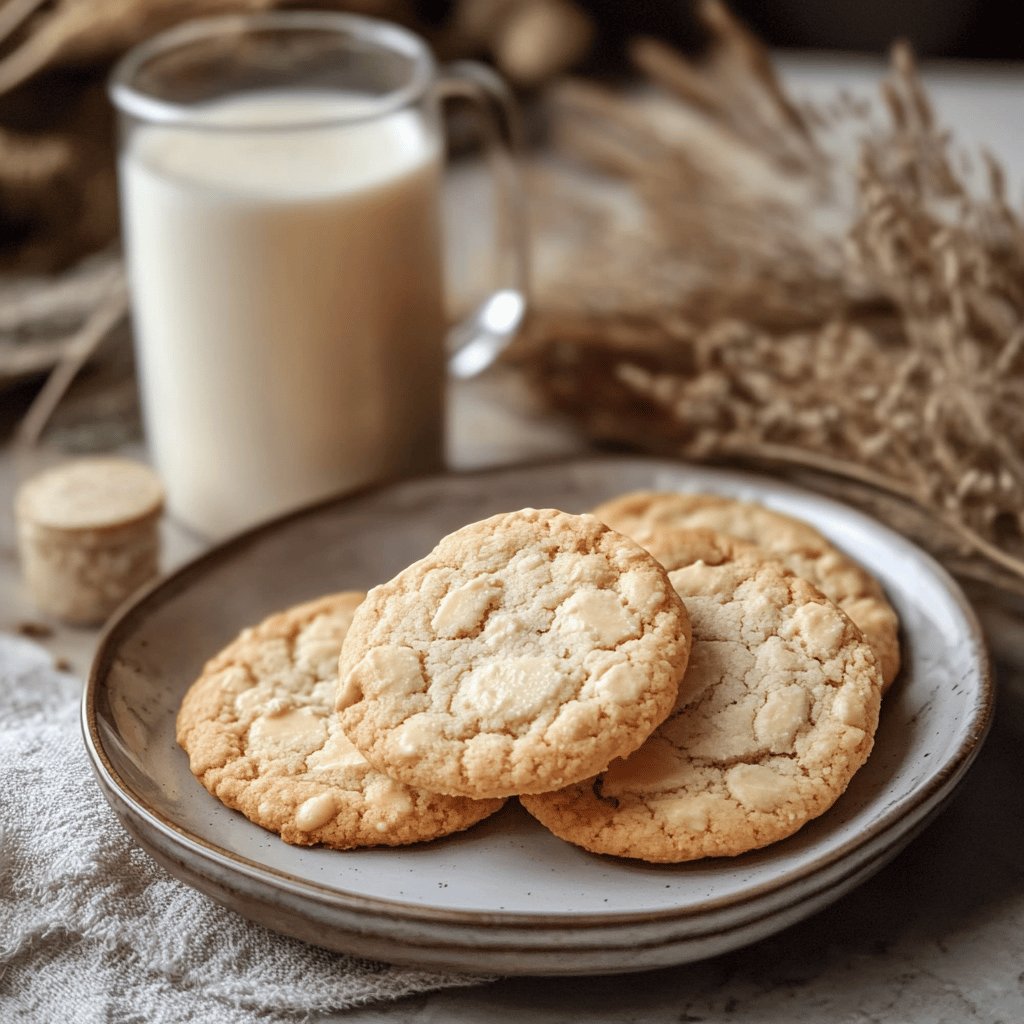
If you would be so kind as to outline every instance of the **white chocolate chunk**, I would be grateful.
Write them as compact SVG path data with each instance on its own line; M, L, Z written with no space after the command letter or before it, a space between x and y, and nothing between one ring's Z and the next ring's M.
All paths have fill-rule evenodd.
M296 811L295 820L296 828L307 833L321 827L334 817L337 812L337 803L334 793L326 792L310 798L301 804Z
M491 722L498 722L511 726L532 718L555 699L564 683L556 665L548 657L519 657L498 661L490 661L471 671L461 683L452 704L455 713L470 720L477 718Z
M255 719L249 729L247 744L248 751L256 756L271 757L287 753L306 754L322 746L326 737L326 723L322 717L306 709L293 709L282 713L261 715Z
M573 594L558 608L558 617L562 625L585 632L602 646L612 647L637 634L637 623L634 616L626 609L618 595L610 590L583 589Z
M501 586L497 581L484 577L478 577L469 581L461 587L448 593L441 602L432 620L432 627L439 637L452 638L477 632L483 624L488 611L497 603L501 595Z
M732 796L747 809L764 812L773 811L786 799L787 791L781 779L770 767L756 764L741 764L729 769L725 778L727 789Z

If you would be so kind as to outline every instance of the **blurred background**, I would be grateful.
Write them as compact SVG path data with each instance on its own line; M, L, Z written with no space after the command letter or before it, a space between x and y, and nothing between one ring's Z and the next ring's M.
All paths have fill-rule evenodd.
M106 73L117 56L135 42L175 22L203 14L289 5L257 0L3 0L0 13L0 271L56 271L110 243L116 237L116 206L112 167L112 117L102 89ZM352 10L404 22L426 35L443 58L466 56L490 60L526 94L569 70L602 77L627 73L626 49L631 38L649 34L667 40L685 52L698 54L707 40L688 0L623 3L605 0L357 0L351 3L302 4ZM767 4L741 0L731 6L770 47L883 54L896 37L909 40L918 54L926 57L1015 59L1024 55L1024 39L1016 28L1014 6L987 0L907 0L901 4L880 0L778 0Z
M219 13L295 6L345 10L400 22L423 34L443 61L465 57L491 62L513 86L528 117L532 147L527 177L534 222L537 285L530 330L513 354L531 387L478 382L475 404L454 404L464 446L486 438L460 465L541 455L597 443L789 472L822 469L822 485L925 543L955 571L1024 592L1024 469L1005 453L1024 446L1024 369L1017 339L1024 321L1024 249L1017 207L1023 155L1015 132L1024 47L1014 6L987 0L825 0L622 2L615 0L304 0L0 0L0 431L36 439L58 403L62 450L103 450L141 441L118 239L114 119L104 88L111 65L132 45L179 21ZM472 221L482 202L480 177L454 175L452 204ZM489 239L468 234L453 247L464 265L485 264ZM25 413L56 366L57 384L26 430ZM535 404L570 427L549 442L551 419L522 426ZM64 387L75 376L92 387L86 413ZM881 403L875 383L892 379L907 390ZM805 369L781 376L780 350ZM890 47L901 38L912 46L890 64ZM934 346L951 338L956 360ZM927 62L918 77L911 52ZM513 418L494 420L503 403ZM904 407L898 424L886 410ZM922 247L908 256L907 237Z
M895 4L884 0L825 0L815 3L803 3L798 0L777 0L766 4L745 0L733 5L734 9L773 46L880 52L896 37L907 38L918 54L929 57L1017 59L1024 54L1024 46L1018 28L1018 14L1011 5L994 0L904 0Z

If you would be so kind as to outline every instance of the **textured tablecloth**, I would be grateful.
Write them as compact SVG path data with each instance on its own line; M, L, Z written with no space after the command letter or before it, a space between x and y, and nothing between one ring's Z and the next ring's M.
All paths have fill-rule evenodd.
M49 654L27 640L0 634L0 1021L137 1024L295 1021L373 1001L390 999L425 990L471 984L480 979L408 970L343 956L281 937L230 912L169 876L135 845L109 808L91 774L78 725L80 681L55 669Z

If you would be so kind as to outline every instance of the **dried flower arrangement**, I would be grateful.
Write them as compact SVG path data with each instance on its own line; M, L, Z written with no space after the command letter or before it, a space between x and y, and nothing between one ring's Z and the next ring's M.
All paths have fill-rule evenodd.
M557 256L542 278L535 316L516 353L550 403L576 417L594 438L701 460L725 460L814 474L814 482L866 507L917 537L962 575L1024 593L1024 223L1008 202L1002 172L990 156L972 170L938 125L907 48L897 47L882 90L882 117L870 104L842 95L826 108L796 104L782 88L765 51L717 0L701 5L714 41L709 57L695 66L655 41L637 41L634 60L659 89L629 98L576 82L554 92L551 117L561 150L578 161L573 170L546 167L533 178L538 224L558 224ZM573 223L575 242L567 248L565 226Z

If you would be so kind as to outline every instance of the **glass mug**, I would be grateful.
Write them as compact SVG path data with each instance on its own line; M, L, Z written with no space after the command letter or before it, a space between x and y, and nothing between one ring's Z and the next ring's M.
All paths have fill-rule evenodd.
M113 71L110 90L121 125L119 172L123 226L147 441L176 518L213 537L334 492L443 465L445 372L466 378L487 366L515 332L525 311L528 245L514 160L519 130L512 100L500 80L483 66L460 62L439 71L425 43L401 27L357 16L325 12L276 12L192 21L155 37L130 52ZM448 332L444 308L440 208L443 150L440 101L458 95L479 106L499 187L500 258L496 264L502 284L467 322Z

